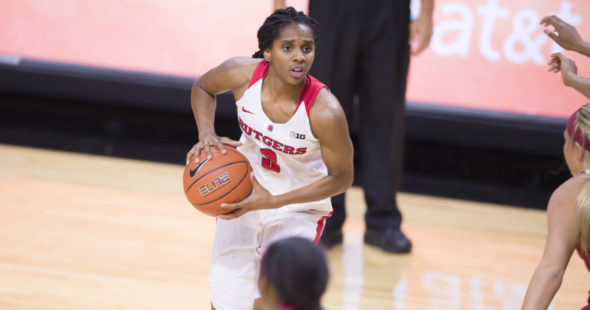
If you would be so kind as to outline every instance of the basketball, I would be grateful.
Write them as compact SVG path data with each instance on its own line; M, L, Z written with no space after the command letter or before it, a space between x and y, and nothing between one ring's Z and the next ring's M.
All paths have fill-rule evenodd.
M183 177L183 185L185 194L190 203L198 210L205 214L212 216L216 216L230 212L221 207L221 203L233 203L241 201L250 195L252 190L252 186L249 175L252 169L246 157L236 149L226 145L225 148L227 154L223 154L220 150L215 147L211 147L211 153L212 157L208 159L204 153L201 154L197 163L192 160L185 167Z

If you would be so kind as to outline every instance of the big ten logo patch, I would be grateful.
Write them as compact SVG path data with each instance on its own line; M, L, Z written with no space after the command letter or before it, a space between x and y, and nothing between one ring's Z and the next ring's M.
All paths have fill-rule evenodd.
M226 171L224 173L215 178L210 182L205 184L200 187L199 186L199 191L202 196L205 196L230 183L231 179Z
M290 137L297 139L304 140L305 140L306 136L305 134L301 134L293 131L290 131Z

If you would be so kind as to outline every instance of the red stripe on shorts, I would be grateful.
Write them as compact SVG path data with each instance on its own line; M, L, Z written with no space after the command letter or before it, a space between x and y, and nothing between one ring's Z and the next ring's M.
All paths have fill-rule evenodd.
M319 242L322 232L324 228L326 219L330 217L332 215L333 211L327 216L325 216L318 220L316 230L316 235L314 239L315 244L319 244Z

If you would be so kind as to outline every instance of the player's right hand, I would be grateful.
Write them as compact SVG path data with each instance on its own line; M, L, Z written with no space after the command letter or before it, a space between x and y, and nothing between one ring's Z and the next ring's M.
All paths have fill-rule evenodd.
M191 157L197 163L201 154L203 153L207 155L207 158L211 158L211 147L213 146L220 150L224 155L226 152L224 145L229 145L235 147L239 146L243 143L233 140L227 137L220 137L216 135L212 134L201 137L199 141L191 148L187 154L186 159L186 164L190 163Z
M234 203L222 203L220 207L232 211L221 215L218 217L227 220L233 219L241 216L247 212L254 210L267 209L271 209L280 207L276 198L276 196L274 196L257 181L253 172L250 173L250 178L253 188L251 194L242 201Z
M554 31L550 29L543 29L544 33L548 36L564 49L569 50L577 51L580 45L583 41L580 36L576 29L571 25L567 23L557 16L556 15L552 15L543 18L540 23L541 24L546 27L552 26L554 27Z

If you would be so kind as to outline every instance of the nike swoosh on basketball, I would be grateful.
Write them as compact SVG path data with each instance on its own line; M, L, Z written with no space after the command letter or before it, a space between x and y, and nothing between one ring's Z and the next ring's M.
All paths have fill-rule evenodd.
M192 179L198 171L208 160L207 158L205 159L197 165L194 169L190 169L189 174Z
M252 114L256 114L252 112L248 110L247 111L243 105L242 107L242 111L246 113Z

